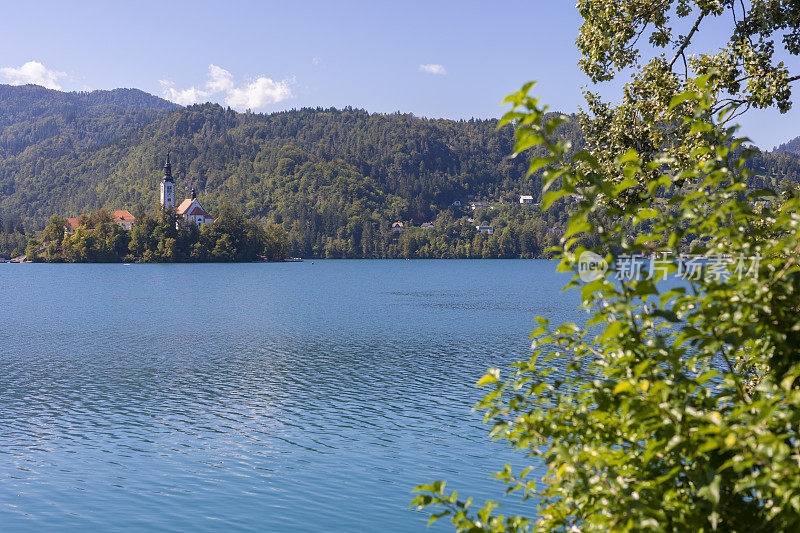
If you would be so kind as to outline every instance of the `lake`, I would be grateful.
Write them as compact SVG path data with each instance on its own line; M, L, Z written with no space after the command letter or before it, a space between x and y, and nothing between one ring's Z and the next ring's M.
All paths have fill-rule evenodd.
M0 528L7 530L73 529L193 531L424 531L428 515L408 509L414 485L441 479L462 495L502 500L503 485L488 478L507 462L524 466L524 458L488 438L488 429L471 409L483 394L473 386L488 366L502 366L529 355L529 337L537 313L557 322L576 319L577 294L560 292L567 278L556 274L554 261L321 261L281 264L109 265L0 264L0 409ZM520 510L517 498L509 500L510 510Z

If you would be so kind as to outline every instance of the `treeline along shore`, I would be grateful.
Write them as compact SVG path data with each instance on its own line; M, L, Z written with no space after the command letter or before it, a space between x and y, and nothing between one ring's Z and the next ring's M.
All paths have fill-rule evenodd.
M160 210L155 216L140 213L131 229L125 229L113 219L108 211L102 210L80 217L76 228L71 231L67 220L54 215L40 236L30 240L26 248L26 260L33 262L127 262L161 263L176 262L233 262L278 261L287 258L288 242L285 232L274 224L263 225L247 219L231 207L222 207L214 223L200 227L178 216L173 209Z

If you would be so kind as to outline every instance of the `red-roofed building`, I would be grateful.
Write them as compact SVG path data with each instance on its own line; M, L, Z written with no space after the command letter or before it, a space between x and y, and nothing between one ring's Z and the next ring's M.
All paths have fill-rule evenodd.
M194 223L199 227L214 221L196 199L196 190L192 189L190 198L185 199L176 209L176 214L182 217L186 220ZM160 187L160 204L163 209L172 208L175 204L174 200L175 192L175 188L174 179L172 175L170 158L168 152L164 169L164 175Z
M80 225L79 218L75 217L75 218L66 218L67 224L65 227L66 231L70 233L74 233L76 229L81 226Z
M186 199L180 204L176 210L176 213L185 219L194 223L199 227L205 224L213 222L213 220L200 204L196 198L196 191L192 188L192 197Z
M111 212L111 218L116 223L124 230L129 231L132 229L135 222L135 218L128 210L118 210ZM69 233L74 233L78 228L82 226L81 221L81 217L76 217L72 218L67 218L66 221L65 230ZM81 216L88 222L88 217Z
M120 225L123 229L127 230L131 230L135 222L135 218L129 211L125 210L117 210L112 212L112 217L115 222Z

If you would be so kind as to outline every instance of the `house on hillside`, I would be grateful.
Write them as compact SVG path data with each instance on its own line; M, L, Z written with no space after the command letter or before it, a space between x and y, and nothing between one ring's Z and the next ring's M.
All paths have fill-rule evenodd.
M519 203L522 204L534 204L534 200L533 196L527 195L521 195L519 199Z
M405 229L404 224L402 221L396 221L398 222L393 223L391 227L391 228L393 232L401 232Z
M480 226L475 226L477 232L484 233L488 235L493 235L494 231L493 226L487 225L478 225Z
M470 205L470 210L486 209L490 206L485 202L471 202Z
M430 222L426 222L422 224L421 223L421 228L425 229L429 229L434 228L434 224Z

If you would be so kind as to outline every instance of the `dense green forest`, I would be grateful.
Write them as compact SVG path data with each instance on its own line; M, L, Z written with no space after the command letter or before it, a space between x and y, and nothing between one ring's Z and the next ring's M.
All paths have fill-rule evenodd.
M0 218L0 258L10 258L20 255L26 246L28 239L25 233L25 229L20 220L12 217Z
M205 208L213 212L226 202L238 206L245 217L281 226L288 236L291 254L306 257L413 257L436 258L498 257L539 257L554 243L566 218L569 199L543 215L537 205L519 205L519 195L531 195L538 204L542 192L539 177L526 177L528 157L511 158L513 139L511 128L497 129L497 120L462 120L426 119L407 114L371 114L359 109L303 109L267 114L239 113L212 103L182 108L132 88L88 93L64 93L33 86L15 87L0 85L0 215L18 220L29 232L43 229L52 215L76 216L102 209L125 209L157 216L157 188L166 151L171 151L178 192L195 187ZM785 152L761 155L752 160L761 176L796 182L800 176L800 156ZM557 130L557 137L579 149L584 144L577 117L572 117ZM476 232L477 225L492 225L493 235Z

